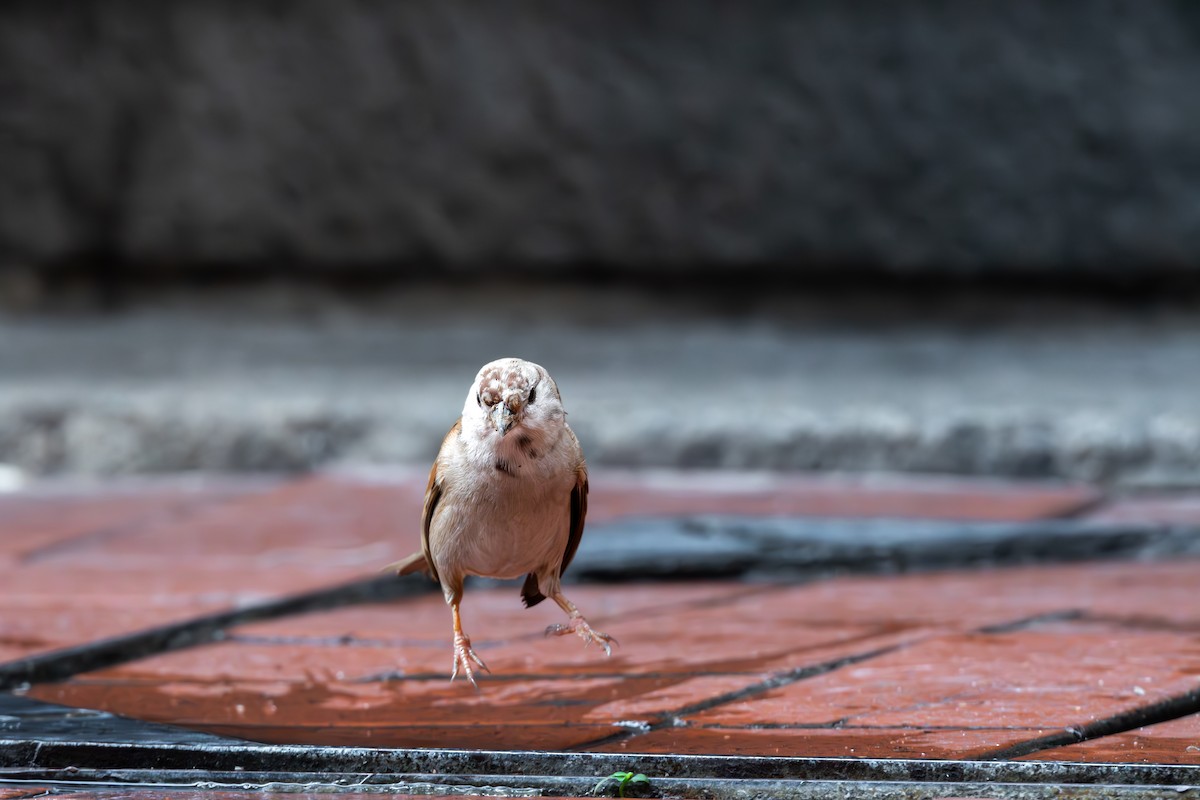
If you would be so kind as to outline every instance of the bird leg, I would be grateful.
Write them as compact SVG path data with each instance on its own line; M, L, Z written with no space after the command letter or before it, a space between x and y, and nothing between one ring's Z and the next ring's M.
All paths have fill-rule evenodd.
M451 603L453 617L454 639L454 661L451 681L458 677L460 665L465 675L472 685L478 688L471 664L472 660L481 669L486 672L490 672L489 668L472 649L470 641L462 629L458 602Z
M551 595L557 604L567 613L569 621L566 625L556 624L547 627L545 635L565 635L573 633L583 639L586 647L594 642L603 648L607 656L611 656L611 645L618 643L613 637L607 634L593 629L582 615L578 608L560 592L555 592Z

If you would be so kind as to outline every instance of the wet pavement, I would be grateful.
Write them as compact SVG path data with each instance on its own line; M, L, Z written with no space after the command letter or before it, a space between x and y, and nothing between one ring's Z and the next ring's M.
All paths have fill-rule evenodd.
M1155 787L1200 784L1200 492L1113 494L1085 485L942 479L596 471L587 534L567 593L592 622L621 641L610 658L574 639L541 635L562 613L548 604L523 610L516 588L483 581L468 587L463 624L492 671L479 684L450 683L450 616L441 595L425 579L380 576L379 567L414 550L425 478L417 471L383 470L268 479L192 478L87 485L47 484L0 496L0 568L6 608L0 618L0 685L11 692L0 711L0 800L51 793L92 797L228 796L244 785L294 793L367 790L420 794L474 791L581 795L614 770L629 768L651 775L649 795L836 796L1106 796L1154 796Z

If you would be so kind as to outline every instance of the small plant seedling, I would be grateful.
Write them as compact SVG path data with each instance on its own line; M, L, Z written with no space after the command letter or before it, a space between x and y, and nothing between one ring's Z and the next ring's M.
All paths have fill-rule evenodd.
M600 780L593 788L593 793L597 793L610 782L616 782L618 791L618 796L624 798L626 794L627 787L632 784L649 784L649 779L645 774L629 772L614 772L613 774Z

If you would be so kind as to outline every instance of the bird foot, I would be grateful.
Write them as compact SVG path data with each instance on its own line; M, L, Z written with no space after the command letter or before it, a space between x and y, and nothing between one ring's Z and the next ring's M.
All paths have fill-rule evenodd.
M571 618L568 624L556 624L548 626L545 632L546 636L555 635L561 636L574 633L584 640L585 647L595 643L603 648L607 656L611 656L611 645L618 644L617 640L608 634L594 630L582 616Z
M454 662L451 681L457 678L461 667L463 672L472 685L478 688L472 665L473 661L483 672L490 672L490 670L478 655L473 650L469 639L465 634L457 633L454 638Z

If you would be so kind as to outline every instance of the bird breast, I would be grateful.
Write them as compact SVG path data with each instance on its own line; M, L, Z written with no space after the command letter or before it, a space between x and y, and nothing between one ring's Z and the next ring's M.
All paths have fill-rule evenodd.
M570 526L570 493L573 483L573 472L565 468L545 471L546 463L513 465L510 472L497 468L494 459L482 460L456 458L447 463L443 483L443 495L430 524L430 550L438 573L445 578L468 575L507 579L559 564L564 556Z

